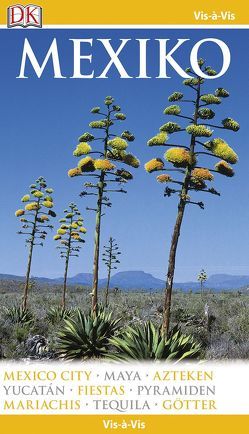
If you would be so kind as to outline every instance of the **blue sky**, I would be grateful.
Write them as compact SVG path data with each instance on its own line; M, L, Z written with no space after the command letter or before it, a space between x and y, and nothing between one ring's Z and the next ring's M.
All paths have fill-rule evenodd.
M87 205L93 205L93 201L78 196L82 188L82 178L68 179L67 170L76 165L76 159L72 156L79 134L89 130L88 123L94 118L89 112L93 106L100 105L106 95L112 95L127 115L127 120L120 127L120 131L128 129L134 132L136 139L129 148L141 160L141 168L134 171L134 180L129 183L127 195L113 195L113 209L107 209L102 226L102 245L112 235L117 241L122 252L120 270L143 270L161 278L166 275L169 246L177 209L177 198L163 198L163 186L157 183L154 174L146 174L143 168L145 162L154 157L162 157L163 149L146 147L147 140L157 133L159 127L169 119L163 113L168 95L178 89L190 97L191 90L182 87L182 78L170 69L172 79L120 79L115 69L111 69L108 79L77 80L69 79L52 79L50 66L39 80L33 73L31 78L25 80L15 79L19 71L24 37L28 38L39 59L43 58L53 38L57 38L63 74L68 76L72 75L72 44L68 38L112 38L114 47L118 47L120 38L170 38L173 46L178 38L191 38L175 57L185 69L189 64L189 51L193 44L201 38L214 37L224 40L230 48L232 61L228 72L220 79L208 81L204 92L213 92L218 86L227 88L231 95L222 105L215 107L217 123L229 115L239 121L242 129L237 133L222 130L222 137L238 152L240 160L236 167L236 176L231 179L217 175L213 186L223 194L219 197L200 193L195 197L206 202L204 211L194 206L187 206L177 256L176 281L195 280L200 269L204 267L209 275L216 273L249 274L249 250L248 147L248 34L246 30L91 30L0 30L1 63L0 68L1 98L0 110L1 136L1 169L0 173L2 190L0 218L1 228L1 273L25 274L28 249L24 247L24 239L16 234L20 224L13 214L21 204L20 199L30 184L40 175L45 177L49 185L54 188L55 210L59 216L70 201L75 201L83 214L88 232L85 245L80 258L71 260L70 275L92 271L93 241L95 214L84 210ZM49 234L44 247L35 249L31 275L53 277L63 275L63 264L55 248L55 244ZM120 55L130 74L135 76L138 71L138 51L132 42ZM101 72L109 58L99 43L93 43L93 64L96 72ZM207 43L199 52L209 65L219 69L220 63L219 51ZM156 77L158 69L157 43L151 42L148 54L149 74ZM189 139L180 133L177 137L183 145ZM213 165L216 161L210 158L208 163L202 159L204 165ZM100 276L106 275L101 263ZM186 114L191 114L191 108L186 105Z

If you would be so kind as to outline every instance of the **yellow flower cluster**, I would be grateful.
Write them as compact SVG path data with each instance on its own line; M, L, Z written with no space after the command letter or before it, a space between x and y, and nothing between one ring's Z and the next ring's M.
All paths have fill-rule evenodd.
M232 168L226 161L222 160L215 164L215 168L219 173L224 175L228 177L230 177L234 176L234 172Z
M112 147L113 149L120 150L125 150L128 146L127 141L119 137L115 137L114 139L108 141L108 146Z
M198 116L202 119L211 119L215 116L215 112L209 108L200 108L198 111Z
M166 152L164 156L167 161L171 162L174 166L179 167L186 167L187 165L192 163L191 158L190 152L185 149L176 147L175 148L171 148L168 150Z
M73 177L81 175L81 171L78 167L76 168L69 169L68 174L69 177Z
M61 228L60 227L57 231L57 234L60 235L65 235L66 234L66 230Z
M80 240L80 235L77 233L72 233L72 238L75 240Z
M206 185L204 181L199 178L193 178L192 176L191 181L191 186L196 190L202 190L206 188Z
M221 102L220 98L215 95L211 94L205 94L200 97L201 101L205 102L207 104L220 104Z
M211 137L213 131L209 128L203 125L190 125L186 127L186 131L190 134L191 134L196 137Z
M71 228L76 229L78 228L78 224L75 222L74 221L71 225Z
M130 154L125 154L122 159L123 162L128 165L134 168L138 168L140 166L140 162L134 155Z
M42 202L42 205L47 208L53 208L53 202L49 201L50 200L46 200Z
M92 150L91 146L87 143L86 142L82 142L78 144L74 152L73 153L74 156L79 157L83 155L89 154L88 153Z
M117 120L125 120L126 119L126 115L122 113L116 113L115 116Z
M148 146L159 146L164 145L168 138L168 136L166 132L160 132L155 136L150 139L147 143Z
M86 228L82 227L80 227L79 229L79 233L80 232L84 234L87 232Z
M222 159L231 164L235 164L238 160L238 156L237 155L233 150L224 140L220 138L217 138L205 143L205 145L212 153L218 157L222 158Z
M231 118L224 118L226 119L222 120L222 124L224 127L224 128L237 132L240 128L240 126L238 122Z
M38 209L39 207L37 202L32 202L30 203L25 206L25 210L30 211L34 211Z
M78 162L78 167L81 171L82 172L93 172L95 170L94 161L91 157L86 157L82 159Z
M133 175L128 171L123 169L120 169L116 171L115 174L119 177L124 178L122 179L129 181L127 180L131 180L133 179Z
M101 120L99 121L93 121L89 123L89 126L92 128L97 128L101 129L106 127L106 122Z
M217 90L216 88L215 95L218 97L222 97L224 98L229 97L229 92L223 88L218 88Z
M177 101L182 99L184 95L182 94L184 93L179 92L175 92L169 96L168 99L169 102Z
M192 171L191 176L193 177L202 180L206 181L204 180L212 181L214 178L210 171L208 169L204 168L196 168Z
M42 198L43 197L43 193L41 191L37 190L33 192L32 195L37 198Z
M16 210L15 215L17 217L19 217L25 214L25 211L21 209L17 209L19 210Z
M156 179L157 179L158 182L162 183L166 183L171 181L173 179L169 176L171 175L165 174L160 174L162 175L158 175Z
M41 215L40 218L40 220L44 221L48 221L49 219L47 215Z
M155 158L149 161L144 165L145 169L148 173L151 173L155 171L162 170L164 168L164 164L162 160L158 158Z
M94 161L94 165L95 169L105 171L109 171L115 168L115 165L112 163L107 159L97 159Z
M69 228L69 226L65 224L63 224L59 227L62 229L68 230Z
M78 138L79 142L88 142L94 140L94 136L90 133L87 132L83 134Z
M56 235L52 238L55 240L57 240L61 239L61 236L57 234L58 235Z
M26 194L28 195L24 195L21 200L23 202L28 202L30 199L30 195Z
M184 85L189 86L197 86L199 82L199 79L197 78L188 78L190 79L185 79L183 82Z
M205 71L208 76L213 76L217 75L217 72L213 69L211 67L207 67L206 66Z
M168 133L172 133L180 131L181 129L180 125L176 124L178 123L172 122L168 122L164 124L160 127L160 131L166 132Z
M181 108L177 105L172 105L167 107L166 107L164 111L164 114L171 115L179 115L181 112Z

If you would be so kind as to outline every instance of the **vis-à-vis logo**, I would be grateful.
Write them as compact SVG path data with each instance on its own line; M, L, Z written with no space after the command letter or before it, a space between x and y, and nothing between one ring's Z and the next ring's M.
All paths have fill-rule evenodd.
M15 4L15 5L9 6L7 10L7 27L12 28L10 27L15 27L19 26L24 28L29 26L42 28L42 7L32 4L25 5Z

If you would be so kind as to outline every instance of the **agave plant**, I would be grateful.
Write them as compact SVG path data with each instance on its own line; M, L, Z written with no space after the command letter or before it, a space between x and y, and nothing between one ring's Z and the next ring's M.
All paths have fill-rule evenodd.
M75 314L75 310L70 308L64 308L61 306L53 306L55 307L50 307L47 313L46 317L49 322L53 324L55 324L63 320L67 319L71 317Z
M184 359L188 359L197 358L200 353L201 348L199 344L195 342L191 335L184 335L178 327L173 328L167 340L161 333L160 328L156 328L154 324L150 321L135 327L127 327L120 336L115 336L109 340L115 350L107 357L113 360L126 361L131 359L136 360L175 360L180 361Z
M119 329L121 319L113 319L112 313L100 308L97 315L92 312L85 314L78 310L76 314L75 318L65 319L63 329L59 332L58 331L56 350L59 357L68 360L72 360L79 359L84 360L92 358L100 358L106 356L107 353L110 346L109 341Z
M10 320L12 324L28 325L32 324L34 320L33 314L27 309L23 309L23 307L19 306L8 307L4 307L4 312L6 319Z

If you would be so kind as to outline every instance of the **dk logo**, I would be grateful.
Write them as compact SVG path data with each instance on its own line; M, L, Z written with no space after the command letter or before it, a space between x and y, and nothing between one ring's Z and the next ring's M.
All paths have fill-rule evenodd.
M30 26L42 28L42 7L32 4L24 6L19 4L11 5L7 10L7 28L15 27L19 26L24 28Z

